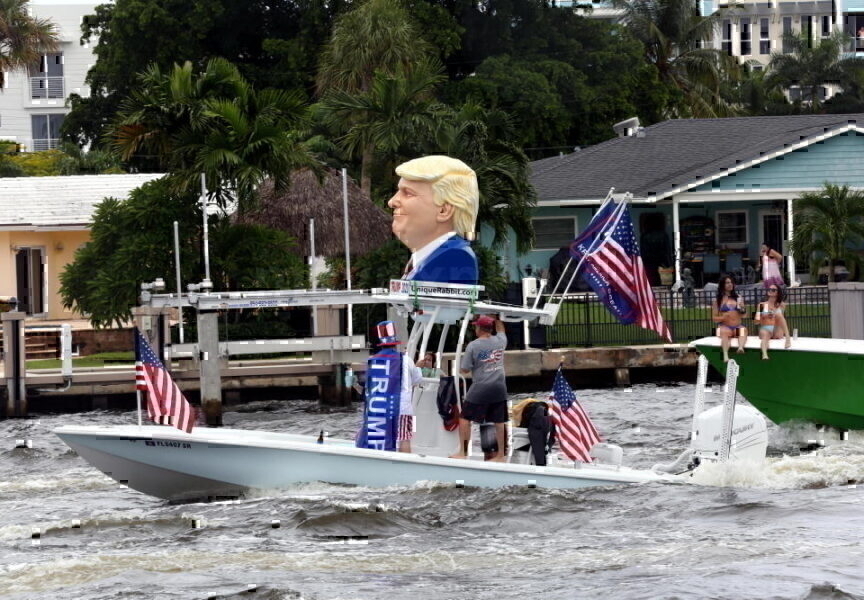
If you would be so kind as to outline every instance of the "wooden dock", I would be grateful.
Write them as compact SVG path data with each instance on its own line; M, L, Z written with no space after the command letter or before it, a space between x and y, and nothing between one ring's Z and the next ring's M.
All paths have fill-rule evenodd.
M570 348L546 350L508 350L505 355L505 367L509 383L517 384L520 379L551 377L560 364L580 381L579 372L609 371L605 381L612 375L618 384L628 384L631 371L664 367L690 368L696 366L697 354L695 350L683 345L654 346L584 348ZM249 389L290 388L313 388L318 385L320 377L332 374L332 366L312 363L312 359L231 360L221 367L222 389L227 392ZM99 397L134 394L134 366L110 366L75 370L71 384L66 390L59 370L36 370L27 372L28 396L60 399L65 396L88 396ZM200 390L199 372L197 368L180 369L175 366L172 373L180 388L191 393ZM351 365L357 374L365 372L365 361ZM445 363L453 358L445 354Z

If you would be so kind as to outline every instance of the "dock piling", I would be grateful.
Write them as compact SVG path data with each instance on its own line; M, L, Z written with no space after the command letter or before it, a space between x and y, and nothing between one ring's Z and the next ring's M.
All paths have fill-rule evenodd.
M207 426L222 426L222 397L218 329L218 313L214 311L204 311L198 310L197 317L200 375L201 404Z
M25 312L15 311L2 313L0 317L3 327L3 341L6 388L6 396L5 417L27 417L26 370L26 358L24 320L26 316Z

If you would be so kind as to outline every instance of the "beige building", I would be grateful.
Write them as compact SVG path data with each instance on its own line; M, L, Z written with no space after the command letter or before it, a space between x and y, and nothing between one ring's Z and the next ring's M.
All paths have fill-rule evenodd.
M75 251L90 240L90 227L95 206L106 197L125 199L130 191L151 180L158 178L161 174L124 174L42 177L0 178L0 295L18 298L18 309L30 315L47 319L65 319L82 317L63 307L59 292L59 278L65 266L73 260Z

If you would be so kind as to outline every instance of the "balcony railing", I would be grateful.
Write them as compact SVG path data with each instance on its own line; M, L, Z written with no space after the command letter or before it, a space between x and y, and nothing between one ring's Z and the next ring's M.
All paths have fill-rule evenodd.
M32 139L32 151L36 152L48 150L57 148L60 140L55 138L47 138L43 139Z
M65 98L65 86L64 77L60 76L46 77L31 77L30 82L31 98L34 99L60 99Z

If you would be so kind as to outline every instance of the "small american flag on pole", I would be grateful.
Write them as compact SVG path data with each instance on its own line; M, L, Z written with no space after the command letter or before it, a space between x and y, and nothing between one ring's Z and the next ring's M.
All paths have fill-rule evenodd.
M586 228L570 245L571 256L578 260L584 256L584 278L610 312L623 324L635 323L644 328L653 330L672 343L671 333L661 314L644 268L627 203L617 204L611 201L604 204Z
M594 445L602 440L590 419L576 398L575 394L563 374L560 366L556 374L550 399L552 403L552 419L556 427L556 431L560 447L566 456L572 460L588 463L592 462L589 452Z
M191 434L196 418L196 413L174 381L145 338L136 327L135 331L136 361L136 390L147 392L147 404L148 414L151 420L157 423L165 425L170 425Z

